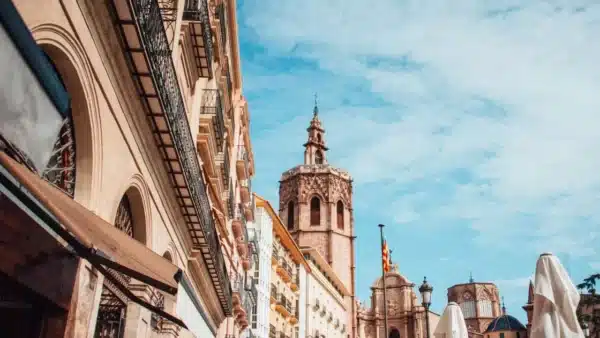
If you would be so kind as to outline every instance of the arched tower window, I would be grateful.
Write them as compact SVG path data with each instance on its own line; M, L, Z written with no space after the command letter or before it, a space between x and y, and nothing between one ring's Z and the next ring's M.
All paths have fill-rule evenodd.
M317 135L317 140L319 144L322 143L322 136L319 132Z
M294 222L295 210L295 205L293 201L291 201L288 203L287 212L287 229L289 230L293 230L295 226Z
M342 201L339 201L337 202L336 211L337 225L338 229L344 229L344 206Z
M389 338L400 338L400 333L398 329L394 328L390 331Z
M320 225L320 202L319 198L315 196L311 199L310 206L310 217L311 225L317 226Z
M321 151L319 150L317 150L315 154L315 163L318 164L323 164L323 155Z

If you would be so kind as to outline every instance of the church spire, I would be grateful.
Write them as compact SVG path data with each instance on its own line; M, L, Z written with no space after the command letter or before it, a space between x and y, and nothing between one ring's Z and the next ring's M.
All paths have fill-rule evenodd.
M325 144L324 135L325 131L319 118L319 111L317 101L317 95L315 92L315 98L313 112L313 117L307 130L308 134L308 139L304 146L306 148L304 156L304 164L311 165L320 165L327 164L326 155L325 153L328 149Z

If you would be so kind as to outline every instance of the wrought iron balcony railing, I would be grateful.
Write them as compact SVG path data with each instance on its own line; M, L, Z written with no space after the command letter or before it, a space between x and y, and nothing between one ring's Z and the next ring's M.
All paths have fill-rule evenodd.
M275 326L271 325L270 324L269 331L269 338L276 338L276 335L277 331Z
M202 99L201 114L212 115L213 126L214 126L216 142L219 152L221 152L223 146L223 142L225 137L225 124L223 107L222 100L219 90L215 89L205 89L203 92Z
M163 153L170 174L175 182L184 182L176 187L178 196L182 201L181 209L186 220L188 229L194 248L200 251L209 268L209 272L224 311L227 315L231 314L231 287L216 231L206 187L197 154L196 146L193 140L183 99L172 58L172 54L157 0L129 0L131 6L119 6L116 0L109 2L122 32L131 29L136 30L138 34L131 34L121 40L129 61L129 65L136 80L154 132L161 135L157 138L158 146ZM210 69L210 55L212 46L207 11L206 0L187 0L185 5L189 18L191 12L196 13L204 28L206 53L208 54ZM184 200L188 200L193 207L189 208Z
M228 204L227 202L228 210L228 215L231 220L235 217L235 202L234 187L235 187L232 181L230 180L229 184L228 193Z
M270 293L271 298L275 299L276 300L277 300L278 294L277 289L275 285L271 284Z
M220 30L222 45L226 47L227 39L227 22L226 15L227 17L226 9L224 3L221 3L217 8L217 15L219 20L220 26Z
M223 185L227 184L227 180L229 179L230 173L230 156L229 147L226 140L223 152L223 162L222 173Z
M198 24L192 25L192 33L194 42L196 61L198 68L206 69L208 73L208 77L212 79L212 67L213 51L212 34L208 9L207 0L185 0L185 5L183 13L183 20L193 22ZM202 46L198 46L197 38L201 33ZM206 59L203 63L202 59Z

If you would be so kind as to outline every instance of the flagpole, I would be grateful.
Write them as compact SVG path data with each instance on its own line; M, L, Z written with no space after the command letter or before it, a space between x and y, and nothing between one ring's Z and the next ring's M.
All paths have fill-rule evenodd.
M381 261L382 267L382 274L383 296L383 300L384 306L383 304L384 312L384 319L385 333L385 337L387 337L389 333L388 330L388 325L387 306L386 287L385 272L385 268L383 262L383 256ZM384 225L383 224L379 224L380 230L381 244L382 256L383 254L384 246L384 242L383 229Z

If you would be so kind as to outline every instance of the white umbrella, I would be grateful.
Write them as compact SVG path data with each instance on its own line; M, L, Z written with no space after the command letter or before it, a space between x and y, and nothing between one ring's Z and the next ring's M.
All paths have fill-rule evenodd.
M468 333L463 314L458 304L454 302L450 302L446 307L441 318L439 320L436 328L434 332L434 338L468 338Z
M531 334L531 338L565 337L572 338L585 338L577 319L576 310L579 303L580 297L578 292L558 258L549 253L541 254L537 262L534 283L534 300L533 305L534 311L532 321Z

